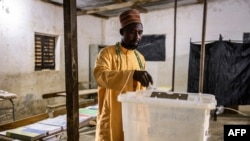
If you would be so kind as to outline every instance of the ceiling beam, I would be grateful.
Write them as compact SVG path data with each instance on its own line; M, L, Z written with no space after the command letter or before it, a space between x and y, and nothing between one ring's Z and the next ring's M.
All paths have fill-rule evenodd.
M84 8L82 7L76 7L77 9L77 16L84 15L91 15L96 16L102 18L110 18L99 13L101 13L102 12L116 10L127 8L134 8L138 10L142 13L147 13L148 11L149 10L144 7L142 7L142 5L149 4L153 4L155 3L156 5L160 3L157 2L167 2L170 8L173 4L174 6L174 0L129 0L131 1L123 0L113 0L113 4L106 5L100 6L96 6L90 9L84 10ZM189 4L202 3L205 1L203 0L177 0L178 2L178 6ZM40 0L42 1L53 4L58 6L62 6L62 3L57 3L50 0Z
M120 9L123 8L130 7L134 5L134 2L132 1L128 1L130 2L123 2L109 5L101 6L94 8L90 10L85 10L79 11L78 10L77 15L83 15L96 13L105 11L114 10Z
M98 6L94 8L86 10L79 10L77 13L78 17L80 15L92 14L100 12L115 10L121 9L124 8L135 8L139 10L139 11L143 13L147 13L149 11L139 5L146 4L157 2L163 1L165 0L133 0L126 2L119 2L123 0L116 0L117 3L103 6ZM204 1L202 0L184 0L180 1L180 3L181 5L186 4L189 2L196 3L200 3ZM174 3L174 0L169 0L169 3Z
M146 9L139 6L137 5L142 4L144 4L154 2L158 2L163 0L132 0L134 1L122 2L109 5L102 6L96 7L92 9L88 10L82 10L77 12L77 15L83 15L96 13L101 12L107 11L120 9L125 8L131 7L132 8L138 8L138 10L139 10L146 13L147 11Z

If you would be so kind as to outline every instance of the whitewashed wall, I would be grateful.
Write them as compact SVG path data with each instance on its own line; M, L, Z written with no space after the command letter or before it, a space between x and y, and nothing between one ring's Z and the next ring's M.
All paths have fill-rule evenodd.
M92 44L102 44L103 38L104 37L103 32L103 28L102 22L103 24L104 19L98 18L91 16L78 16L77 20L78 20L77 24L78 28L77 33L78 31L78 59L79 81L81 82L85 82L89 81L89 45ZM83 87L87 88L90 86L86 83L83 83Z
M225 40L231 39L232 40L242 40L243 36L243 32L250 32L250 0L208 0L207 11L207 16L206 41L217 40L219 39L219 35L221 34ZM177 30L176 41L175 86L175 91L187 91L187 87L189 55L190 41L202 41L202 36L203 4L195 4L197 5L182 6L177 8ZM167 9L156 11L141 14L142 19L144 26L144 34L166 34L166 62L147 62L147 69L152 75L154 79L154 87L168 86L172 86L172 72L174 32L174 8ZM105 39L105 44L113 44L117 41L120 41L119 29L120 27L118 18L112 18L106 22L105 31L106 38Z
M17 119L40 113L45 111L46 100L42 100L41 95L45 93L60 91L65 90L65 82L64 37L64 29L63 8L37 0L25 0L25 2L20 0L5 0L0 2L0 53L1 51L0 60L0 89L18 94L18 98L14 100L16 107L16 113ZM102 19L91 16L80 16L77 18L78 38L78 55L79 81L88 81L88 69L89 59L88 48L89 44L97 43L101 45L102 35ZM45 34L58 36L56 51L56 71L34 71L34 36L36 32ZM0 110L0 115L2 115L5 111ZM3 120L0 116L0 121L4 121ZM9 103L3 103L7 105Z
M62 17L62 13L60 8L50 5L39 2L41 1L27 0L25 2L17 0L1 1L0 18L0 48L1 52L0 61L0 89L1 89L18 94L18 99L14 100L17 109L15 110L17 118L35 114L45 110L44 102L40 100L42 93L63 89L63 85L57 82L63 81L63 76L61 71L53 71L34 72L34 34L37 32L62 36L63 34L63 28ZM63 41L59 38L57 53L59 53L58 59L61 59L62 45ZM48 9L50 10L43 10Z
M41 99L41 94L56 91L61 91L65 89L64 63L63 12L62 8L45 3L39 0L25 0L25 2L18 0L5 0L0 2L0 89L12 92L18 94L18 98L14 101L16 105L17 118L23 118L26 116L44 112L46 101ZM242 40L243 32L250 32L250 0L208 0L207 23L207 29L206 40L217 40L220 33L224 39L238 40ZM187 87L187 81L189 54L189 46L190 38L194 41L201 41L202 29L203 4L178 7L177 14L177 26L176 63L175 90L180 91L186 91ZM120 26L118 17L107 19L109 20L88 16L78 16L77 20L78 36L78 55L79 81L88 81L89 73L89 44L114 44L120 40L119 30ZM163 86L171 86L172 78L172 71L174 20L174 8L167 9L141 14L142 20L144 24L144 34L166 34L166 62L147 62L147 70L151 73L154 78L154 84L156 87ZM58 40L56 50L56 71L46 71L34 72L34 36L35 32L54 35L58 35Z

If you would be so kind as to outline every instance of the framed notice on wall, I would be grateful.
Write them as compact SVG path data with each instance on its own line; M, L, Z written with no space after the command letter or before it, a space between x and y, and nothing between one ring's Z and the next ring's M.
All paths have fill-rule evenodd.
M143 35L140 43L137 49L140 52L144 55L146 61L165 61L165 37L166 39L165 35L161 35L163 34L159 35Z

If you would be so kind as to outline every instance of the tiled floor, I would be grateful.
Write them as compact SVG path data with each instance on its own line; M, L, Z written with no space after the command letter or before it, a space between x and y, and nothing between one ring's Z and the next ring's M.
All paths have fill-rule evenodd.
M209 137L207 141L224 141L224 134L223 129L224 131L224 125L227 124L246 124L250 125L250 117L242 116L243 115L232 113L234 114L229 114L225 113L217 116L217 120L215 121L213 117L211 116L209 128ZM80 135L80 141L94 141L95 135L95 127L87 127L82 129L81 128Z

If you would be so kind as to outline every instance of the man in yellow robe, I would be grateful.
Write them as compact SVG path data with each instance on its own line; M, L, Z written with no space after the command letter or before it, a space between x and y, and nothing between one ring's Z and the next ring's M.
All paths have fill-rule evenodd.
M122 37L121 42L119 42L115 45L106 47L101 50L97 58L94 70L94 74L96 81L98 85L98 102L99 110L97 118L96 136L95 141L124 141L124 137L122 123L122 116L121 103L117 99L119 94L124 93L128 91L135 91L140 89L144 89L150 85L150 83L153 84L152 78L148 72L144 70L145 68L145 61L144 56L134 49L137 48L142 36L143 31L143 27L140 18L139 12L135 9L131 9L122 13L119 18L121 25L120 33Z

